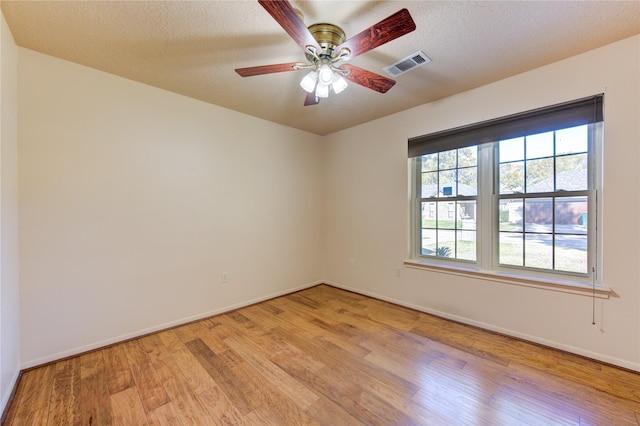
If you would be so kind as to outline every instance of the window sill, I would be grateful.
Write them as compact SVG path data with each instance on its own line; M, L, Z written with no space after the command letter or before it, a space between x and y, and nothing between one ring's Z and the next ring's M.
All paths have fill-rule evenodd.
M612 293L611 289L601 286L594 287L582 283L565 280L554 280L521 274L501 272L485 271L472 267L436 264L432 262L414 259L404 261L405 267L455 275L473 278L477 278L509 284L582 295L589 296L593 296L604 299L609 299Z

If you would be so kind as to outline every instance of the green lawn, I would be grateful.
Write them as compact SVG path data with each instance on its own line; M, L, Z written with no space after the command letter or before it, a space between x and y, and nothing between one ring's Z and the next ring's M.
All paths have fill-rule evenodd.
M444 220L440 220L437 222L433 219L422 219L422 228L429 228L434 229L438 228L443 229L462 229L464 223L460 219L456 221L452 219ZM455 226L457 221L457 227Z
M526 261L526 265L523 264L522 250L520 244L502 243L500 253L500 263L504 265L524 266L551 270L552 266L552 252L549 245L538 243L528 243L526 247L527 256ZM557 247L555 251L556 262L555 269L559 271L582 273L588 273L587 255L586 251L577 249ZM467 241L463 240L457 242L457 256L455 256L456 245L454 241L450 241L442 242L438 247L448 247L450 254L445 257L455 258L463 260L476 260L476 245L475 241ZM423 248L433 250L436 248L423 239Z
M465 260L469 260L476 261L476 245L475 241L459 240L457 246L457 259ZM455 250L456 249L454 241L447 241L440 244L439 248L445 247L449 249L449 254L444 257L454 258ZM431 250L435 250L435 247L425 245L423 239L423 247Z
M537 268L548 269L552 269L552 251L550 246L544 244L532 243L527 244L526 249L526 265L523 265L522 252L521 246L517 244L502 243L500 249L500 263L504 265L524 266ZM555 269L561 271L584 273L588 273L587 255L587 251L570 248L555 247Z

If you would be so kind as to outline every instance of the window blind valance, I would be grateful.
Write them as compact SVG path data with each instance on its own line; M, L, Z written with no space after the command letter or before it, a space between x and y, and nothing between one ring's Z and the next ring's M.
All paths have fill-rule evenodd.
M431 134L410 138L408 142L408 157L415 157L432 153L518 137L526 135L536 134L558 129L599 122L603 121L603 94L602 94L511 115L474 124Z

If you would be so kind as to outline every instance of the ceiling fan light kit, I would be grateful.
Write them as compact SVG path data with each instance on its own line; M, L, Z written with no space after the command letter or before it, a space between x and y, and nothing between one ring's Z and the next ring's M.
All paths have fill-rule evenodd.
M306 92L311 93L315 92L315 96L319 98L326 98L329 94L329 87L331 87L336 94L340 93L346 89L348 85L347 81L340 74L344 71L339 69L335 71L329 63L323 63L322 60L317 62L315 68L305 75L300 84L301 86Z
M305 52L308 63L292 63L261 66L235 69L237 73L243 77L298 70L309 70L299 84L307 93L304 105L316 105L321 98L327 98L331 89L337 94L345 90L348 85L347 80L380 93L385 93L395 84L393 80L349 64L338 65L341 61L346 61L415 30L416 26L407 9L403 9L347 40L344 31L338 26L327 23L317 23L307 27L302 20L302 14L298 11L286 0L257 0L265 9Z

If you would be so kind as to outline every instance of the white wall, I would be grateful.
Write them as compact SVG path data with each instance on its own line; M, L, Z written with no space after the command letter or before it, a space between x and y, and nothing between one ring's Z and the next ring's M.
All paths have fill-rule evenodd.
M640 170L640 35L602 48L461 94L434 102L328 136L325 178L325 279L334 284L474 324L572 351L640 371ZM395 271L408 256L408 189L407 138L584 97L605 92L604 190L601 195L604 203L604 284L616 292L611 299L597 302L597 326L592 326L592 301L589 297L413 269L402 269L402 278L395 277ZM355 259L355 267L350 267L350 259Z
M316 283L321 276L320 245L321 139L315 136L20 48L18 52L19 136L20 255L22 366L27 367L139 334ZM228 272L229 283L221 284L221 273Z
M17 160L17 48L3 15L0 13L0 413L3 410L9 398L19 373L19 346L20 342L19 329L18 232Z
M348 288L640 370L640 227L636 221L640 197L640 133L639 36L508 79L321 138L23 49L18 49L20 298L21 358L23 368L315 283L320 279ZM591 299L587 297L404 268L400 279L394 273L408 255L408 213L407 138L603 92L605 93L605 166L604 176L605 284L615 289L615 297L598 303L598 325L591 326ZM229 284L220 284L221 272L229 272Z

